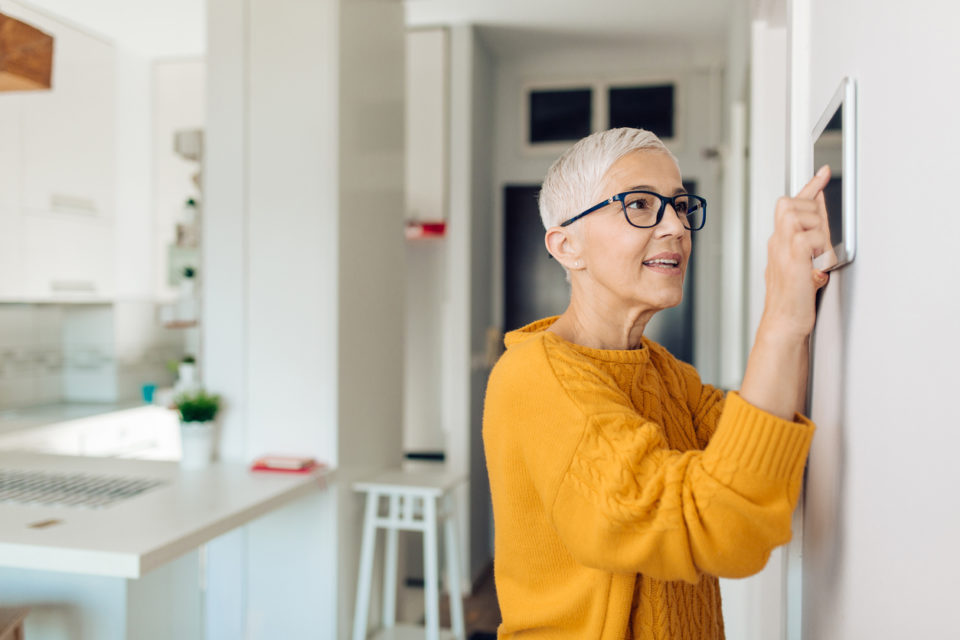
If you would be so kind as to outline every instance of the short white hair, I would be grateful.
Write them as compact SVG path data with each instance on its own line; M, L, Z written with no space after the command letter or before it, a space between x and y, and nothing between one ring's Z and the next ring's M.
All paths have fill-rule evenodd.
M678 165L676 158L656 135L647 130L631 128L615 128L591 134L577 142L560 156L549 169L542 185L538 200L541 219L546 230L556 226L598 203L593 201L601 197L598 193L601 180L612 165L622 157L632 152L648 150L666 153Z

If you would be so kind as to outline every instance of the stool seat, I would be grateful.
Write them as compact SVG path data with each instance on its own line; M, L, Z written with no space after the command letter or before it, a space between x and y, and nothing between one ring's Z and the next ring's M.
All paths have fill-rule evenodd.
M466 480L466 475L439 471L411 471L393 469L354 483L354 490L366 494L366 501L353 632L353 640L367 640L370 596L377 531L383 529L386 535L382 613L383 628L372 637L377 640L466 640L460 586L459 545L456 524L456 505L452 491ZM402 530L423 532L424 550L425 626L396 625L397 549L398 534ZM444 529L446 559L446 576L450 600L451 630L439 629L439 585L437 528L441 523Z
M435 472L427 471L407 471L400 469L395 469L382 472L368 479L355 482L352 488L362 492L376 490L386 493L409 492L439 496L449 491L466 480L466 475L439 471Z

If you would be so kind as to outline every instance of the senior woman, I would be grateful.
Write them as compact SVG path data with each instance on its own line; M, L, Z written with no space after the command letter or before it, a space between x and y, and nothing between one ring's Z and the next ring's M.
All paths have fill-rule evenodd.
M704 224L706 201L684 191L677 161L656 136L644 130L621 128L590 135L565 152L547 172L539 199L548 252L569 272L570 304L560 316L543 319L506 335L507 350L491 373L486 398L483 431L495 520L495 581L503 618L499 638L710 640L724 638L718 577L745 577L762 569L774 547L787 542L814 425L798 413L807 372L807 343L815 318L815 294L828 277L812 268L811 259L827 244L822 189L830 175L825 166L795 198L783 198L777 203L775 231L769 243L765 308L740 391L726 394L702 382L694 369L642 335L655 312L680 304L693 233Z

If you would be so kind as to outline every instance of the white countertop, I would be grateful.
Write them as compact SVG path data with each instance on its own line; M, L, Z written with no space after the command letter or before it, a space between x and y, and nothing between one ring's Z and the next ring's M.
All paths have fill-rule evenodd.
M305 495L322 489L331 477L330 470L307 475L252 472L244 465L236 463L217 463L204 470L181 470L177 463L142 460L65 456L7 451L0 451L0 469L37 470L61 473L115 474L141 478L159 478L167 481L164 485L102 509L6 504L0 504L0 567L13 567L129 578L137 578L154 568L224 533ZM37 529L28 525L49 520L60 520L58 524Z
M113 403L88 403L70 402L58 403L15 409L0 410L0 434L87 418L94 416L140 407L149 406L135 401Z

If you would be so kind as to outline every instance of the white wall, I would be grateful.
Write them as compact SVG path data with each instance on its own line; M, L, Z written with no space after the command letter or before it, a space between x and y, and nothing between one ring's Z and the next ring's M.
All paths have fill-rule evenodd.
M960 221L950 206L905 205L892 192L935 189L953 183L958 167L952 142L960 138L955 108L958 91L942 74L960 61L960 46L947 26L960 19L960 10L948 3L923 0L909 4L856 0L807 0L795 2L797 11L809 12L809 32L802 21L792 34L800 56L793 73L808 73L809 93L794 93L791 108L806 115L794 136L806 136L845 74L857 81L859 129L859 230L856 262L832 275L821 307L815 353L818 361L834 360L841 393L828 393L814 381L813 412L820 420L812 449L804 508L803 637L812 639L922 637L956 637L955 606L960 587L955 543L960 536L960 513L955 488L960 485L960 467L954 462L960 441L952 399L957 386L956 354L960 353L956 322L960 307L956 281L960 263L956 246ZM811 175L810 148L794 148L791 157L798 174ZM824 348L830 342L839 346L831 357Z

